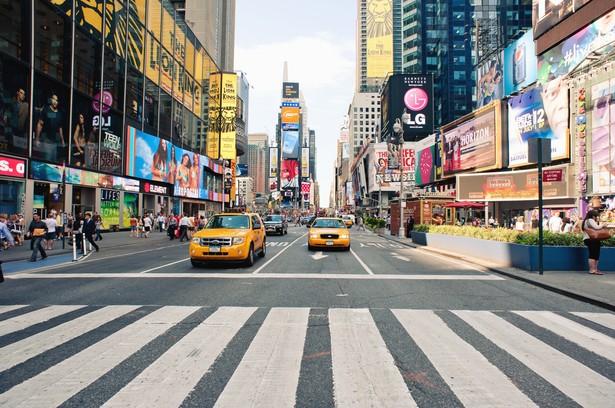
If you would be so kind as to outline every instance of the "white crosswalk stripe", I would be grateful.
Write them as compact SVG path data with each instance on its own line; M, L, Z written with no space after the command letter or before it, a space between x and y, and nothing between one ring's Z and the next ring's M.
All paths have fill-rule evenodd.
M395 309L327 309L234 307L204 308L193 306L110 306L81 310L79 315L67 314L87 306L46 306L33 311L26 305L0 307L0 407L55 407L66 402L87 401L91 392L94 404L109 407L178 407L190 400L189 405L227 407L291 407L306 402L297 400L299 394L325 392L336 407L393 407L434 406L429 393L458 407L528 407L544 405L553 395L562 405L611 406L615 398L615 375L609 366L615 359L615 338L612 325L615 319L612 313L529 311L442 311ZM331 373L319 376L308 361L314 362L307 346L315 341L311 319L325 323L326 338L319 340L317 368ZM527 378L543 381L535 389ZM430 381L417 381L422 375ZM506 362L515 362L512 370Z

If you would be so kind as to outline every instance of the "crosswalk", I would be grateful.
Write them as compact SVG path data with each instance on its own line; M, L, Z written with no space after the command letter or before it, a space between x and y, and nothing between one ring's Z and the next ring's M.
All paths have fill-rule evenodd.
M615 401L615 314L592 312L437 310L274 307L270 308L130 305L93 306L85 305L0 305L0 407L102 406L107 407L287 407L320 406L353 407L430 407L434 406L499 407L569 406L608 407Z

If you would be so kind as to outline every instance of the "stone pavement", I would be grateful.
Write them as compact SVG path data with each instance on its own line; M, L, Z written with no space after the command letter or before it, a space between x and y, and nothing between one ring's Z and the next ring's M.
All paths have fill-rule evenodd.
M411 238L399 237L391 235L387 234L378 234L383 238L395 241L404 245L458 259L484 267L491 271L508 277L526 282L560 294L615 311L615 273L604 272L604 275L592 275L585 271L543 271L543 276L538 273L511 267L494 264L478 258L469 258L463 254L438 250L413 243Z

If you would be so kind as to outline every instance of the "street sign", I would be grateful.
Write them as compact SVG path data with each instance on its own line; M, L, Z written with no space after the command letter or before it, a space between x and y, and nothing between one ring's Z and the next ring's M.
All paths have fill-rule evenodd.
M562 180L563 169L553 169L549 170L543 170L543 182L561 182Z

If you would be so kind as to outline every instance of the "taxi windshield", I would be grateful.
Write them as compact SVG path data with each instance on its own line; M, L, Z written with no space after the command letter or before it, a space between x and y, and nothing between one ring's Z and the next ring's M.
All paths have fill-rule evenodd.
M312 223L311 227L314 228L345 228L345 224L341 220L337 219L318 219L318 218Z
M283 221L283 217L280 215L267 215L265 221L272 221L281 222Z
M205 228L208 229L216 229L220 228L237 229L249 229L249 220L248 216L244 215L218 215L212 217L209 221Z

